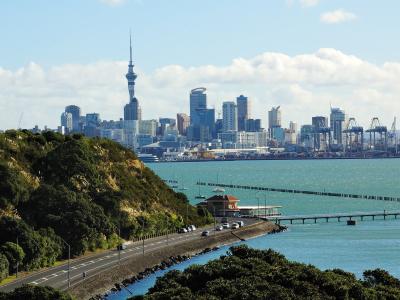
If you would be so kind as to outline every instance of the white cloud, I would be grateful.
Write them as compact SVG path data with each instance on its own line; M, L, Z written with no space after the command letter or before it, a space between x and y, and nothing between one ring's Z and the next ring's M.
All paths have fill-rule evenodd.
M317 5L320 1L321 0L299 0L299 4L300 3L302 7L306 8L307 7L312 7ZM292 5L293 4L295 0L286 0L286 2L288 5Z
M328 12L321 14L321 16L320 21L323 23L337 23L354 19L356 19L359 17L353 13L349 13L342 9L338 9L338 10L332 12Z
M117 6L122 4L126 1L124 0L100 0L101 3L111 6Z
M382 119L391 119L394 111L400 111L400 104L396 99L400 98L400 64L395 62L386 62L380 66L334 49L322 48L315 53L292 56L267 52L251 59L235 58L229 66L218 67L211 65L194 68L187 68L177 65L166 66L155 70L152 74L146 74L137 67L136 93L143 111L143 118L175 117L177 112L189 112L189 91L193 88L204 85L207 89L209 106L214 103L217 111L220 110L223 101L233 100L242 93L252 100L252 118L262 118L267 123L267 111L273 106L282 105L284 125L291 120L296 120L300 124L309 123L313 115L329 115L329 102L335 107L341 107L361 124L367 125L374 115ZM67 64L53 67L48 71L44 71L42 67L33 62L14 72L0 68L0 129L16 128L22 111L24 111L21 127L32 128L36 123L43 128L46 124L54 129L60 122L60 116L66 106L73 104L82 106L82 113L99 112L102 119L108 120L123 117L123 107L128 101L128 95L126 78L127 62L100 61L85 65Z

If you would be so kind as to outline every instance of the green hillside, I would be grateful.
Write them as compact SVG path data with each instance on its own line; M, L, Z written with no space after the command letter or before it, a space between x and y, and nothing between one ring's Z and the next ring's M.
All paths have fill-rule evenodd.
M108 139L88 138L81 134L63 135L52 132L42 134L33 134L26 130L20 131L10 130L0 135L0 229L0 280L5 274L2 261L9 261L9 271L13 273L14 263L10 263L21 256L22 268L31 269L54 264L55 260L62 257L64 245L59 236L71 245L71 253L76 256L90 250L115 246L116 241L114 225L121 229L122 238L127 239L142 235L142 228L138 220L145 220L145 235L165 231L168 216L168 230L179 229L184 224L196 224L201 225L213 222L211 216L203 209L197 209L189 204L186 195L175 192L137 158L134 152ZM20 234L20 253L11 250ZM185 219L188 208L188 220Z

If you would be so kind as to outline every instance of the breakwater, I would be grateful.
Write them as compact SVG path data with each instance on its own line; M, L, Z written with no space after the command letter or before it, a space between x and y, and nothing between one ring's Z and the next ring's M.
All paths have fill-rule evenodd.
M276 188L260 187L244 185L220 184L222 183L208 183L199 181L195 184L199 185L210 186L215 186L228 188L254 190L265 191L285 193L304 194L311 195L328 196L332 197L355 198L368 199L372 200L395 201L400 202L400 198L382 196L372 195L348 194L350 193L337 193L327 192L311 191L292 189L282 189Z
M141 272L143 272L147 269L162 265L163 261L168 262L173 257L175 258L179 256L183 257L184 255L188 257L203 252L205 248L212 248L237 242L239 241L238 236L242 239L248 239L271 233L276 233L286 230L286 227L279 226L270 222L260 222L235 230L236 237L228 230L216 236L212 235L199 240L193 241L170 247L166 249L149 252L143 257L142 256L131 259L117 266L112 267L105 271L86 278L75 284L64 291L73 295L79 299L88 300L114 288L117 288L116 284L120 285L127 280L137 279Z

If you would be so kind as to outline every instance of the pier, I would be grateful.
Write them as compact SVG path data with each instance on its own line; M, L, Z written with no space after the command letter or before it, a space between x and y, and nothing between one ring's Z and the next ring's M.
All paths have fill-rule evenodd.
M286 193L295 193L312 195L327 196L334 197L355 198L375 200L390 201L395 201L400 202L400 198L380 196L376 195L364 195L344 193L321 192L315 191L310 191L291 189L283 189L263 187L259 187L239 185L225 184L218 183L213 183L197 182L197 185L201 185L214 186L230 188L255 190L268 191Z
M316 224L318 219L326 220L327 223L331 219L337 219L339 223L341 220L352 220L358 218L362 221L364 218L368 218L371 220L375 220L376 216L384 220L390 216L394 216L394 219L397 219L397 216L400 215L400 211L381 211L377 212L361 212L347 213L325 214L305 215L285 216L273 218L267 218L271 221L275 221L275 223L280 225L282 221L290 221L290 224L293 224L293 221L302 221L304 225L306 220L313 220Z

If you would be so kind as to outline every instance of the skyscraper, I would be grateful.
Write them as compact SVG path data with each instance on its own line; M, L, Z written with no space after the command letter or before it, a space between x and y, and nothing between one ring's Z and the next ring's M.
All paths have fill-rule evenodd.
M207 107L207 96L204 92L206 91L206 88L201 87L191 90L190 97L190 124L193 124L196 109L206 109Z
M251 119L251 102L248 98L243 96L244 95L240 95L237 99L237 103L238 123L238 131L244 131L246 130L245 125L245 120L250 119Z
M181 135L186 136L187 134L187 126L191 125L190 124L190 117L183 113L178 113L177 116L177 124L178 130Z
M135 95L134 87L137 76L134 72L133 68L134 66L132 62L132 54L131 37L130 40L130 61L128 67L128 72L126 75L126 77L128 81L129 99L129 103L124 107L124 119L127 120L141 120L142 116L141 115L141 107L139 106L139 102Z
M231 101L226 101L228 102L223 102L223 119L222 123L223 127L223 132L226 132L231 130L236 131L238 130L237 119L237 105L235 102Z
M293 131L295 135L295 140L293 141L292 142L296 144L297 144L297 134L298 136L297 127L297 122L293 121L290 121L290 126L289 126L291 131Z
M345 114L345 111L339 108L331 108L330 121L330 127L332 132L333 130L333 139L337 141L338 145L343 143L343 130L346 128L348 120L348 116L349 115Z
M78 106L74 105L70 105L65 108L65 112L67 113L71 113L72 115L72 130L77 131L79 131L79 124L81 113L81 108Z
M61 116L61 126L64 126L67 133L70 131L72 131L73 125L73 117L71 113L64 112Z
M282 126L281 113L281 109L279 105L277 108L275 108L273 107L268 113L269 129L269 133L271 138L274 138L274 128L279 128Z
M314 130L316 133L314 136L314 149L316 150L321 148L321 139L320 128L323 127L329 127L328 118L329 117L317 116L316 117L312 117L312 125L314 126Z

